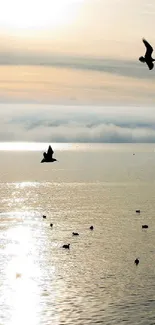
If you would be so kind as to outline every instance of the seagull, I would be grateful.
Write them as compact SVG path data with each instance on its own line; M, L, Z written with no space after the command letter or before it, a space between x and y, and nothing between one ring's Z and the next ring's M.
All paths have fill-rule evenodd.
M46 154L46 152L43 153L44 158L42 159L41 163L48 162L53 162L58 160L54 158L53 157L54 151L53 150L50 145Z
M147 64L150 71L151 70L154 68L154 63L153 63L155 60L155 59L152 58L153 47L152 49L152 47L144 38L142 39L144 44L146 48L146 52L144 58L142 55L139 59L139 61L140 61Z
M137 257L134 262L137 266L139 263L139 259Z

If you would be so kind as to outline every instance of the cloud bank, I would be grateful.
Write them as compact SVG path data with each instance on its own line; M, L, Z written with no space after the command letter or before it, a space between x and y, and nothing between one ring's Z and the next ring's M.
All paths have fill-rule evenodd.
M48 142L65 142L76 143L76 142L85 143L155 143L155 115L154 108L150 108L130 107L126 108L108 107L102 107L66 106L57 106L28 105L26 110L26 105L21 106L14 108L14 115L12 118L12 112L11 105L6 105L5 112L1 113L5 118L0 126L0 141L25 141Z
M93 71L112 74L122 76L135 78L142 79L155 79L155 75L152 71L150 72L145 65L139 62L138 57L135 57L135 61L127 60L122 60L111 58L95 57L83 56L54 55L36 54L29 54L13 52L9 51L10 52L6 52L0 51L0 65L14 65L43 66L56 67L63 68L80 70L85 71Z

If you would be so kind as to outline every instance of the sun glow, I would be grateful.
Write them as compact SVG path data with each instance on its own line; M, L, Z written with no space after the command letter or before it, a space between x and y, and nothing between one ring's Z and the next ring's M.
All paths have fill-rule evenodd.
M28 29L40 29L45 28L60 27L73 22L76 17L77 11L80 4L85 0L56 0L58 1L52 0L25 0L27 1L15 0L11 1L9 0L5 0L1 6L1 13L3 13L0 18L0 26L5 28L22 29L30 30Z
M48 149L49 144L55 149L53 150L60 150L60 151L72 149L72 148L74 145L70 143L44 143L28 142L0 142L0 151L46 151L44 150Z
M6 246L6 254L11 257L8 261L5 272L7 285L5 291L5 298L9 307L11 308L10 318L8 322L9 325L18 325L22 324L24 325L31 324L36 325L40 323L38 317L38 313L40 310L40 288L38 287L36 279L40 278L41 274L40 268L38 266L35 262L34 256L38 253L35 249L36 246L31 244L33 243L32 234L29 227L18 226L20 227L16 227L8 229L7 234L8 241L11 243ZM32 246L34 250L33 253Z

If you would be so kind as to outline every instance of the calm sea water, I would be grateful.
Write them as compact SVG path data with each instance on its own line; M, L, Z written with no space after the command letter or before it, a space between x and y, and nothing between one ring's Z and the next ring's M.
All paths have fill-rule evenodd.
M0 151L0 301L0 325L85 325L104 324L108 325L129 324L137 324L148 325L155 324L155 149L155 145L76 145L72 146L59 146L55 151L55 157L60 161L52 164L39 164L42 157L42 151L31 152L27 151ZM62 245L70 242L70 251L63 250ZM141 258L138 266L133 265L136 257ZM79 237L72 237L73 230L80 233ZM141 230L144 223L149 225L148 230ZM142 210L140 215L135 213L136 208ZM94 231L89 230L90 225L94 225ZM47 219L42 219L43 214L47 214ZM49 227L52 221L53 229Z

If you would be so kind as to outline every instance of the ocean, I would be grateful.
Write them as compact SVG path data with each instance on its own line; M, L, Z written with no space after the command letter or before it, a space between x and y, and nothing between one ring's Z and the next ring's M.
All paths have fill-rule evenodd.
M140 325L155 325L155 150L155 144L52 144L54 151L54 156L59 161L52 164L40 164L42 157L42 152L48 148L48 144L18 145L0 145L0 297L0 325L92 325L98 324L113 325L129 324ZM63 249L61 245L70 243L70 250ZM138 256L140 262L137 267L133 262ZM142 224L147 224L150 228L142 230ZM79 232L79 237L72 236L72 232ZM93 232L89 229L91 225L95 226ZM135 209L140 209L141 213L137 214ZM53 229L49 226L53 222ZM47 218L43 219L43 213Z

